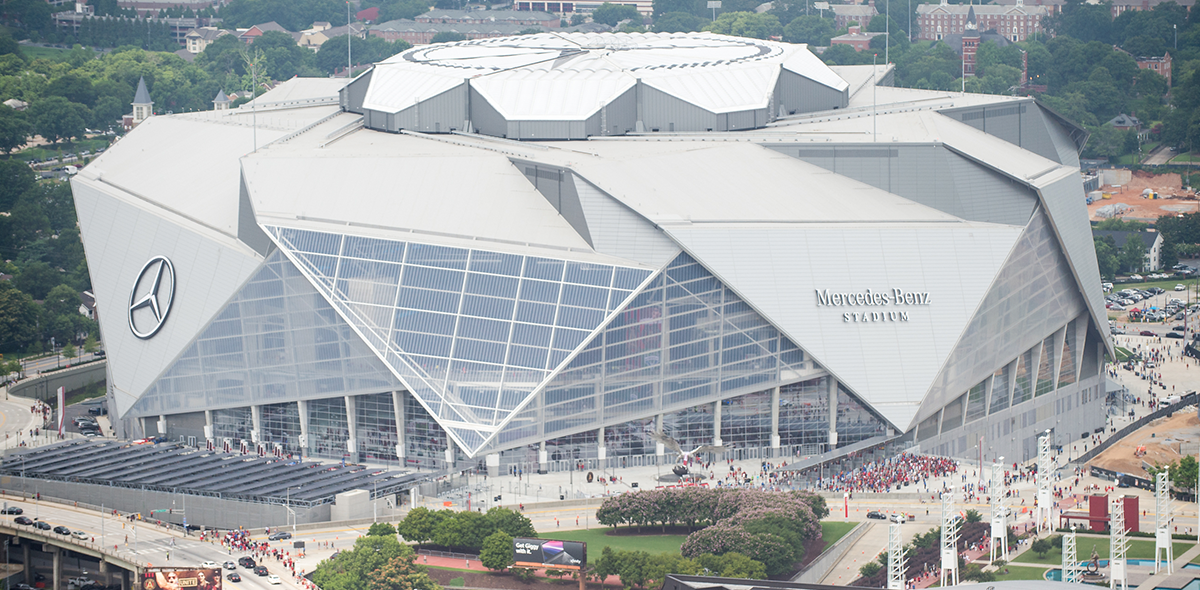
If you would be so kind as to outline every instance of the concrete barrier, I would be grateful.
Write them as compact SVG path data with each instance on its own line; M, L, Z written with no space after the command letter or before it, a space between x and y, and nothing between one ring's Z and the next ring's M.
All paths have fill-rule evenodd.
M872 523L864 522L859 524L827 549L807 566L795 575L791 580L793 583L818 584L841 559L849 548L871 527Z
M53 404L58 387L64 387L69 391L81 388L90 384L102 382L106 380L106 360L98 360L68 368L39 374L10 385L8 390L10 395L32 399L37 399Z

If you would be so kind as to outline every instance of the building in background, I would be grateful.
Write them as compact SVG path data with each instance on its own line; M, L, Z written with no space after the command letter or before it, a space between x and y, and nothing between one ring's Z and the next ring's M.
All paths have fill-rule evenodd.
M973 11L975 16L977 29L981 34L994 30L998 34L1012 42L1024 41L1029 35L1043 31L1042 19L1048 15L1047 7L1043 6L1028 6L1021 0L1010 6L998 4L951 4L946 0L941 0L941 4L922 4L917 7L919 36L918 40L941 40L951 35L961 35L965 32L968 18Z
M186 49L189 53L198 54L202 52L213 42L220 37L231 33L229 31L210 26L194 28L185 35L185 41Z
M862 27L858 25L852 25L846 34L831 38L831 45L848 45L852 47L857 51L863 51L869 48L871 40L876 37L886 35L886 33L873 33L869 32L865 33L861 32Z
M725 457L743 459L812 455L863 442L948 455L1027 461L1048 428L1062 444L1105 425L1103 358L1112 352L1077 157L1087 133L1028 98L888 88L892 66L826 66L804 46L710 34L579 35L565 32L414 47L352 79L292 79L257 99L257 127L250 108L151 117L71 180L108 355L108 406L120 433L315 457L438 468L544 471L674 462L650 433L663 432L685 446L728 444Z
M874 5L874 1L870 0L867 4L836 4L830 5L829 9L833 11L835 24L833 29L840 30L849 27L851 23L857 23L863 30L869 25L872 18L879 14Z
M1118 251L1124 248L1128 241L1135 236L1142 241L1145 252L1145 263L1143 268L1136 270L1142 272L1154 272L1162 269L1161 258L1161 251L1163 243L1162 233L1153 231L1092 230L1095 238L1112 238Z

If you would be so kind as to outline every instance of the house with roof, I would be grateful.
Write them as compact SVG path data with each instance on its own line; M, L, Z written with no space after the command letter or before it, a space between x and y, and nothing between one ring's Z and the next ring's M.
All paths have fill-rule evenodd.
M317 25L326 25L330 23L314 23L314 27L301 32L298 45L317 51L327 40L343 36L348 34L361 39L365 38L367 34L367 25L362 22L353 22L346 26L317 28Z
M1093 230L1093 237L1102 239L1111 237L1118 250L1122 249L1131 238L1138 235L1146 249L1145 258L1145 264L1142 271L1156 271L1161 270L1161 253L1163 242L1163 238L1161 233L1154 231Z
M961 35L965 33L969 12L974 12L976 26L981 35L981 41L987 41L982 37L986 32L994 30L999 35L1013 42L1025 41L1030 35L1043 31L1042 20L1049 15L1046 6L1028 6L1021 0L1010 6L995 4L972 5L966 4L951 4L946 0L942 0L939 4L922 4L917 7L917 24L919 33L918 40L942 40L951 35Z
M153 115L153 102L150 96L145 82L144 77L140 77L134 99L132 103L132 112L123 116L122 121L124 131L128 132L134 128L143 121Z
M435 35L443 32L460 34L469 40L515 35L527 29L540 27L523 24L498 23L474 24L422 23L406 19L398 19L370 27L369 34L391 41L401 39L413 45L431 44Z
M1119 130L1140 130L1140 121L1134 116L1122 113L1105 123Z
M852 47L857 51L862 51L868 49L873 38L886 35L886 33L878 32L862 32L862 25L851 25L846 34L831 38L831 45L847 45Z
M193 54L198 54L204 51L212 42L221 37L230 34L229 31L210 26L192 28L184 37L186 51Z
M830 5L830 10L833 11L835 23L834 29L839 30L849 27L850 23L857 23L864 29L873 17L879 14L874 5L874 0L869 0L868 4L846 4Z
M298 42L301 34L292 32L287 30L273 20L269 22L255 25L247 29L238 29L238 39L247 44L251 44L259 37L269 31L273 31L282 32L291 36Z

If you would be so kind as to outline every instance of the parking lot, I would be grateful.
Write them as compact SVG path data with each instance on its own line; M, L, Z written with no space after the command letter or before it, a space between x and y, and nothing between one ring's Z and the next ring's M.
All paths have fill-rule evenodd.
M1181 283L1174 289L1169 290L1153 287L1143 290L1116 285L1112 292L1105 294L1110 320L1110 328L1113 335L1141 335L1186 340L1191 339L1197 332L1197 316L1200 311L1200 301Z

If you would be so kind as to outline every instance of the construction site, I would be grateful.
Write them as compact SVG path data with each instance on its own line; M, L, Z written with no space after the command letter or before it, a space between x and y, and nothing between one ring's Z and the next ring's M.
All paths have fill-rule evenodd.
M1123 169L1105 169L1098 172L1100 188L1088 194L1089 201L1088 208L1090 220L1097 221L1118 217L1123 219L1152 222L1162 216L1200 212L1200 203L1193 188L1185 187L1182 176L1177 173L1154 174L1149 172Z

